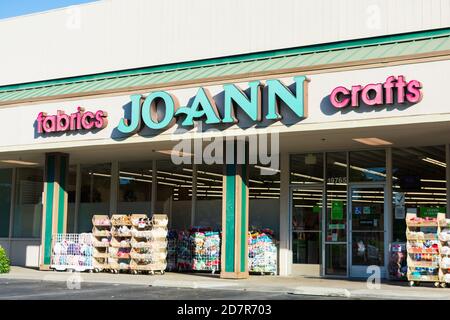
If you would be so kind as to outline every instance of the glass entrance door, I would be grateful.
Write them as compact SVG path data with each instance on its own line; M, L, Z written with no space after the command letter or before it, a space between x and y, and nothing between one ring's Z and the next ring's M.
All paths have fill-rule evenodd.
M349 220L348 222L350 234L350 246L349 250L350 264L350 277L368 277L367 270L368 266L380 266L381 275L385 273L385 254L386 232L385 228L386 212L385 189L384 185L353 185L350 189L350 197Z
M338 182L332 181L327 181L326 200L327 203L325 215L324 238L324 265L323 272L325 276L336 277L347 277L348 273L347 266L348 265L347 252L347 183L345 179Z

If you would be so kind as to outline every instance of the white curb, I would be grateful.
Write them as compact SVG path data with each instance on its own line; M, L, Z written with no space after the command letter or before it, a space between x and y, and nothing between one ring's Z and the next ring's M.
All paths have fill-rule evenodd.
M345 289L338 288L316 287L310 287L304 286L302 287L297 287L292 290L294 291L289 292L289 293L297 295L307 295L318 296L339 297L350 298L351 294L349 290Z

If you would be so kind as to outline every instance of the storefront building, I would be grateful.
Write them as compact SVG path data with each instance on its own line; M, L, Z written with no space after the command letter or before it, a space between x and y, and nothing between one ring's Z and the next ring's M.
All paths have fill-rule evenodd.
M369 266L379 266L383 275L387 273L389 243L405 241L405 213L410 212L446 211L449 202L450 154L450 107L447 96L450 64L450 32L449 28L345 41L244 55L5 86L0 87L0 116L3 120L0 139L0 245L6 248L13 264L48 269L52 234L90 232L93 214L168 213L171 228L178 230L200 225L222 230L222 277L247 277L247 230L254 228L271 228L279 242L278 273L282 275L298 274L331 277L365 277ZM230 151L218 155L211 151L216 146L232 145L237 149L240 141L244 141L244 162L211 163L211 159L226 159ZM266 158L259 156L252 162L251 143L270 141ZM174 164L173 153L192 162ZM200 154L204 159L194 160Z

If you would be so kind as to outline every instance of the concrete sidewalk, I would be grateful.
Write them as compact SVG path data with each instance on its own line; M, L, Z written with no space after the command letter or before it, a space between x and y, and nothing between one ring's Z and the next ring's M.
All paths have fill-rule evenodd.
M406 282L396 282L382 283L378 289L369 289L365 281L342 280L294 276L290 277L270 276L252 276L248 279L242 280L232 280L220 279L219 276L206 273L167 273L163 275L142 275L99 273L80 273L81 281L93 283L112 283L161 287L194 288L221 290L240 290L270 292L285 292L293 294L326 296L359 299L430 299L435 300L450 299L450 289L434 288L432 284L424 284L420 287L410 288ZM69 281L75 275L67 272L41 271L13 266L9 274L1 274L0 279L32 280L49 281Z

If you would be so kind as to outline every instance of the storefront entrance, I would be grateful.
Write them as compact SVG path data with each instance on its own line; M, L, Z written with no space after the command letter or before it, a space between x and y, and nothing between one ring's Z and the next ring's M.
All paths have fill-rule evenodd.
M350 202L348 218L349 234L349 266L350 264L349 277L368 277L368 266L376 266L380 267L381 275L385 275L385 244L387 243L385 226L387 209L387 201L385 201L386 189L384 184L355 184L350 186Z

